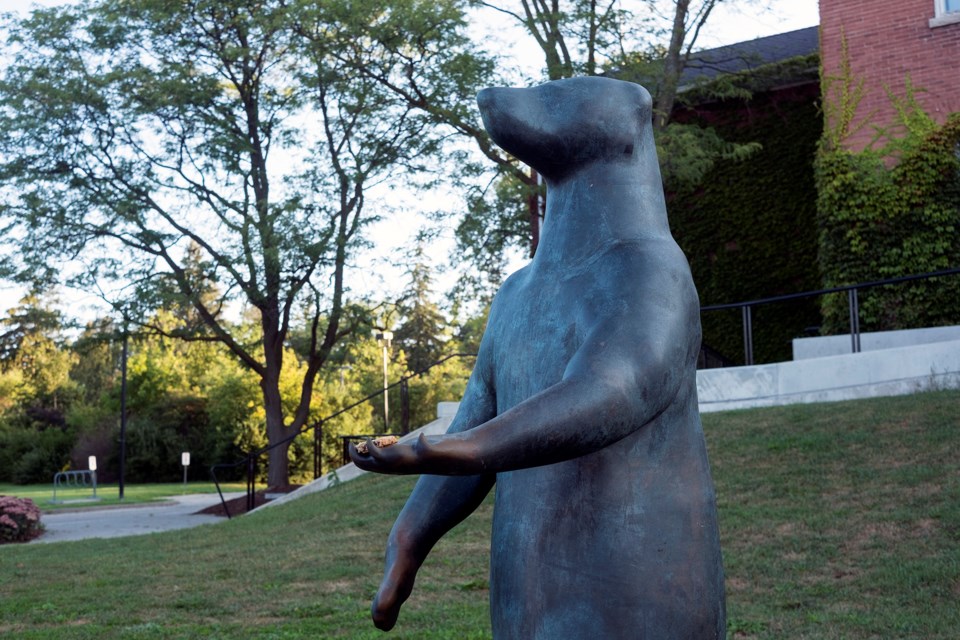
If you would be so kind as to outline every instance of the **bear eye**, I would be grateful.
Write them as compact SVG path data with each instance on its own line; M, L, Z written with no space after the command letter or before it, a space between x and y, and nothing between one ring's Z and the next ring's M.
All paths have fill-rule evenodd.
M624 149L623 153L625 154L623 155L632 155L633 151L633 144L627 144Z

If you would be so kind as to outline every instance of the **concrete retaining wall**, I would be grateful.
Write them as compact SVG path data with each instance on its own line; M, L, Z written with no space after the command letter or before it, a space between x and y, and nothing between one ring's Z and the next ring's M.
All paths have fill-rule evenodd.
M758 366L704 370L698 372L698 392L701 412L743 408L909 394L919 391L947 388L960 388L960 340L809 359Z
M861 333L861 351L872 351L917 345L960 340L960 326L926 328L879 332ZM793 340L793 360L797 360L849 354L852 352L851 335L839 335L796 339Z

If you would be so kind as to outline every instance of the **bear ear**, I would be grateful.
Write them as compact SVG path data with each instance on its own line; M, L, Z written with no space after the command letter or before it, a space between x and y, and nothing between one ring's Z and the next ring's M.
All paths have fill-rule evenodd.
M639 103L641 108L648 108L652 107L652 96L646 88L641 85L635 83L631 83L635 86L636 91L639 95Z

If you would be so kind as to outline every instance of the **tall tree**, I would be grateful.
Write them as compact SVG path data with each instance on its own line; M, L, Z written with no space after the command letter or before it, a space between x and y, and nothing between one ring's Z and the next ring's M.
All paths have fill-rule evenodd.
M446 341L444 337L448 323L438 307L431 299L432 291L432 280L430 268L426 260L424 240L420 238L410 256L411 264L408 271L409 282L403 297L398 306L402 319L394 337L395 343L406 352L408 369L413 372L421 371L442 357Z
M8 309L6 317L0 319L0 367L9 366L17 357L25 341L32 335L40 335L57 342L62 342L63 331L67 326L67 321L62 312L57 308L55 297L48 293L35 290L24 295L15 307Z
M728 0L634 0L628 3L617 0L493 0L477 2L480 7L506 18L539 47L543 56L542 79L555 80L581 75L609 74L642 82L650 91L654 100L654 126L665 179L687 184L699 181L717 158L742 156L755 149L755 145L737 145L721 140L714 131L670 121L678 95L679 80L704 28L717 5ZM535 254L545 205L543 187L535 173L491 149L484 132L457 128L476 140L485 156L494 161L498 176L491 181L492 188L485 188L469 197L468 212L457 228L458 253L496 285L503 268L503 257L509 247L518 247ZM473 278L482 287L484 278Z
M76 395L75 390L69 379L69 371L77 356L64 347L64 331L67 327L63 315L56 307L56 297L48 293L31 292L24 296L16 307L8 310L5 318L0 319L0 372L8 374L8 381L16 379L18 387L15 395L26 404L23 408L41 424L63 425L64 401Z
M0 80L0 206L4 242L23 250L10 252L3 267L23 280L56 281L66 259L79 261L72 285L98 288L118 308L133 309L138 298L162 279L203 324L185 323L176 333L182 338L223 342L260 379L268 441L275 444L307 422L314 382L336 343L357 327L346 315L346 268L353 251L363 243L363 225L373 219L366 201L372 186L419 172L444 145L444 131L433 127L436 118L388 89L382 81L443 77L447 87L457 81L439 72L456 52L445 47L464 26L458 7L451 2L228 0L131 0L122 3L88 0L72 7L35 11L30 17L5 24L10 62ZM285 411L279 388L293 312L309 308L299 403ZM258 311L259 333L251 340L225 320L220 310L231 300L240 300ZM285 485L289 473L285 446L271 451L268 483ZM357 64L376 69L378 79L350 72ZM371 42L362 30L374 27L386 36ZM418 77L407 70L413 57L418 60ZM218 295L211 297L209 283L219 283ZM150 317L139 310L130 319Z

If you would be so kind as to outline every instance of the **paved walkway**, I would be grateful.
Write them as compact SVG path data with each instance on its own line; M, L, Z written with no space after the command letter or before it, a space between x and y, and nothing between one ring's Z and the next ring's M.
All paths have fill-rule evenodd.
M219 502L218 494L197 494L170 497L168 501L144 505L109 507L100 508L94 507L43 514L41 520L45 527L45 533L29 544L39 544L95 538L107 538L140 535L157 532L189 528L209 523L224 522L225 518L209 515L194 515L198 511ZM223 494L227 500L244 494L238 493Z

